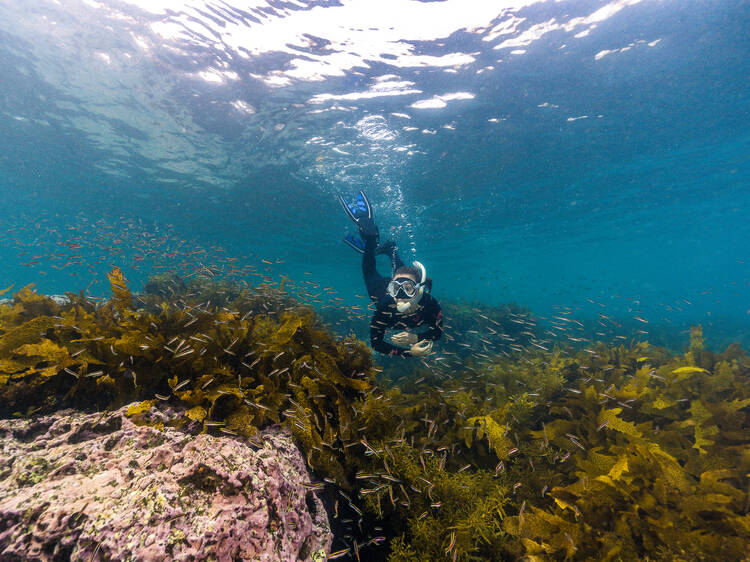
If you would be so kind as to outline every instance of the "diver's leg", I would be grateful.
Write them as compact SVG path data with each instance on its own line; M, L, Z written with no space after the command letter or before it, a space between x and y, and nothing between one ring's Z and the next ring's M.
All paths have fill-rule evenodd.
M364 279L369 296L374 300L378 300L384 295L389 279L385 278L378 273L376 267L376 251L378 244L378 234L377 227L372 223L360 229L360 233L365 244L362 265Z

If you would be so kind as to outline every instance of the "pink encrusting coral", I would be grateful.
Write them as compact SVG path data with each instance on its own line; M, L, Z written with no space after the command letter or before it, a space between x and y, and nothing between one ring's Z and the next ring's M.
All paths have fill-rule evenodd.
M125 414L127 407L105 414L88 414L67 410L33 420L0 420L0 560L202 560L304 560L321 549L330 550L332 537L322 502L302 485L310 480L304 461L289 435L274 427L261 433L262 448L255 447L237 437L217 437L161 426L175 415L151 409L148 425L136 425Z

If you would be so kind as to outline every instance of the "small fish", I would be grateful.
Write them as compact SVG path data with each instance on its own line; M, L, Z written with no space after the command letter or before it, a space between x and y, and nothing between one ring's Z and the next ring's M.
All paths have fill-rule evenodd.
M370 543L374 545L378 545L386 541L386 537L384 536L379 536L377 537L373 537L370 541Z
M452 532L450 538L449 544L445 551L446 554L450 553L453 549L455 545L456 538L455 536L455 532Z
M364 438L363 437L360 441L360 442L366 449L366 454L368 453L373 454L379 458L380 458L380 456L377 451L374 450Z
M340 558L350 553L350 549L346 548L329 554L327 555L328 560L332 560ZM262 260L265 261L267 260Z
M155 393L155 397L159 399L160 400L165 401L170 399L170 396L166 396Z
M306 433L310 431L310 427L295 419L293 423L297 428Z
M353 510L354 510L361 518L363 514L361 510L356 506L352 503L349 503L349 507Z

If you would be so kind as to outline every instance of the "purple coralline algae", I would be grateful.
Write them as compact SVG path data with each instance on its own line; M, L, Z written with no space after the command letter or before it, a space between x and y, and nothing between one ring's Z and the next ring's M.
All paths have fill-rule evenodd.
M274 561L309 560L322 550L330 550L332 536L322 501L302 485L311 481L302 457L288 433L273 427L260 433L261 449L239 437L198 434L163 426L174 414L152 409L148 425L136 425L125 414L127 407L112 412L89 414L68 410L31 420L0 420L0 560L123 560L142 561L159 560Z

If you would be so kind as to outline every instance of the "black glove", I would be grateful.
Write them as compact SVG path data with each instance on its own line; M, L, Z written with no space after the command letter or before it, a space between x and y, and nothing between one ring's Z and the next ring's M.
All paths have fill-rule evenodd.
M377 247L376 252L377 255L386 255L391 256L396 250L396 243L392 240L387 240L382 244Z

